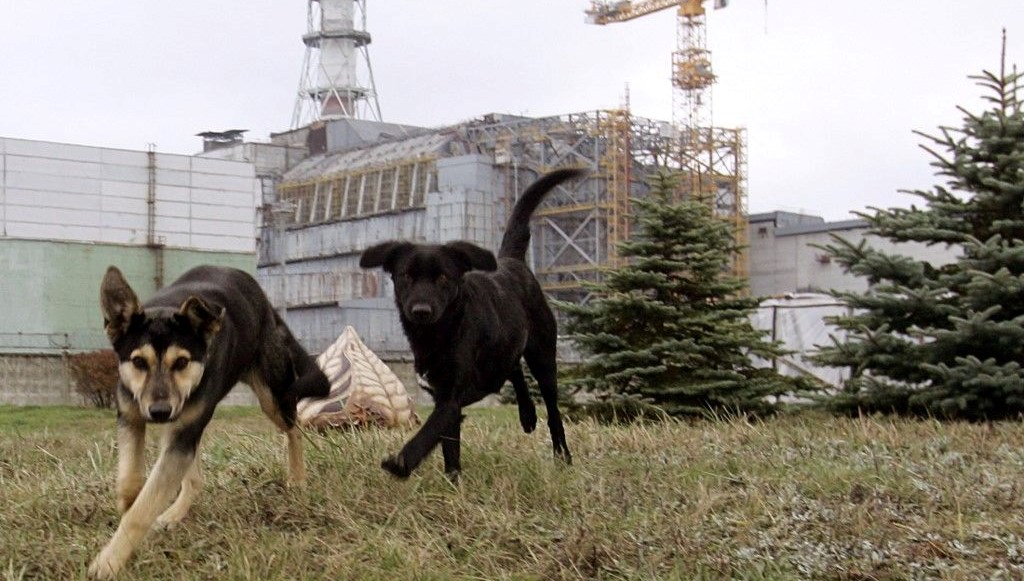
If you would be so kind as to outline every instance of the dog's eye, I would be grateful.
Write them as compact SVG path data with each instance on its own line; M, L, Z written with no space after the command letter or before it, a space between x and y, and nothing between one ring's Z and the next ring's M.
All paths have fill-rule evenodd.
M437 280L437 284L442 285L447 283L448 279L446 275L442 274L438 276Z
M136 356L131 359L131 362L135 368L144 371L148 369L148 364L146 360L140 356Z
M184 369L188 366L190 362L188 358L184 357L178 357L172 365L172 371L180 371Z

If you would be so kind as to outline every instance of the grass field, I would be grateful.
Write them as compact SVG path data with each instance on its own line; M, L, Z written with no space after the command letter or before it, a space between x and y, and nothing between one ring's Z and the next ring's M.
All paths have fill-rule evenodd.
M205 436L202 457L207 483L192 513L178 529L151 533L129 564L125 579L677 579L710 578L763 579L1021 578L1024 574L1024 428L1018 424L974 425L880 419L838 419L810 414L753 423L738 421L660 424L629 428L577 423L566 426L576 465L566 470L552 460L546 430L522 434L513 408L470 411L463 433L463 478L457 487L444 478L438 453L406 482L393 480L377 467L381 457L399 447L407 431L374 431L308 436L307 459L311 480L304 491L284 489L283 444L265 418L248 409L222 409ZM118 523L112 490L115 457L113 413L77 408L0 408L0 579L83 579L86 565Z

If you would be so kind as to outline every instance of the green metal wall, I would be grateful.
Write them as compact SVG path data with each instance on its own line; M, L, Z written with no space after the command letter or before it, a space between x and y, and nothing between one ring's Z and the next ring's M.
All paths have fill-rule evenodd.
M30 352L39 353L104 348L109 345L102 329L102 318L99 307L99 285L108 265L119 267L141 299L145 300L155 289L156 260L154 251L147 247L24 240L0 239L0 352ZM256 255L247 253L212 252L165 248L163 252L164 284L169 283L189 268L202 264L229 266L255 273Z

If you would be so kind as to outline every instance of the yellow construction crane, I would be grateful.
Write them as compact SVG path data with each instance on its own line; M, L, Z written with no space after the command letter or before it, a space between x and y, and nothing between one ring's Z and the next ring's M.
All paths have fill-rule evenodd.
M745 132L741 129L714 128L712 121L711 89L716 80L706 42L706 25L705 0L592 0L590 8L586 10L588 23L601 25L628 21L670 8L677 8L677 44L672 56L673 124L678 133L677 150L669 153L668 163L681 171L685 178L683 195L707 201L717 215L732 222L736 243L744 248L747 238ZM735 259L732 270L735 275L747 276L746 252L742 251ZM724 8L728 0L714 0L714 8Z
M635 1L626 0L606 1L592 0L590 9L586 11L589 23L601 25L631 20L670 8L677 8L677 46L672 59L672 82L676 90L673 102L673 120L678 126L686 128L711 127L711 104L710 89L716 79L712 71L710 54L706 46L706 24L704 0L645 0ZM715 7L724 7L726 2L722 0L716 0Z

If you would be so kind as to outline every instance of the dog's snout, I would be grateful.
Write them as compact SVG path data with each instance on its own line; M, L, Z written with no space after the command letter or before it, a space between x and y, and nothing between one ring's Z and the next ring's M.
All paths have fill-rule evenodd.
M423 303L416 303L410 309L412 317L418 320L423 321L429 320L433 314L433 309L429 304Z
M171 405L167 402L158 402L151 404L148 411L151 419L158 422L162 422L169 419L172 411Z

